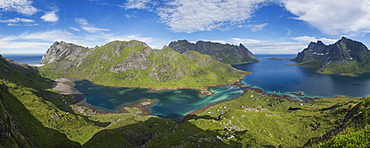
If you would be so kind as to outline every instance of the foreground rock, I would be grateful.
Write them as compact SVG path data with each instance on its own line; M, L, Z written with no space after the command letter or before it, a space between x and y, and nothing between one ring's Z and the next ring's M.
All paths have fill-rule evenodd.
M196 51L200 53L207 54L211 56L217 60L224 63L233 65L238 64L250 63L259 62L253 55L245 46L241 44L238 46L234 45L217 43L209 42L199 41L195 43L191 43L186 40L177 40L179 41L170 42L169 47L181 53L183 53L187 51Z

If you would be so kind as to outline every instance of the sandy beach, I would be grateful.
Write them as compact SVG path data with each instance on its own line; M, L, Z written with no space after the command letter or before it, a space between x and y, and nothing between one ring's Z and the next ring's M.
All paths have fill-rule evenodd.
M81 101L85 100L85 95L74 88L75 84L74 81L79 80L81 79L75 78L67 78L63 77L55 80L56 81L53 85L53 89L61 92L60 93L60 94L65 95L69 95L75 98L77 100L73 103L75 104L79 104Z

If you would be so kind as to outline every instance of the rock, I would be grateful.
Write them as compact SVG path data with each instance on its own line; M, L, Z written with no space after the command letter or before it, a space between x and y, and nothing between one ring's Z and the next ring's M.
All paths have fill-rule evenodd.
M347 73L353 71L358 71L359 73L370 72L370 69L363 68L370 63L370 51L363 43L343 37L335 43L330 45L326 45L319 41L315 42L311 42L303 51L298 53L298 55L291 61L295 61L299 63L298 65L306 66L312 68L318 69L318 72L333 73L341 74L342 73ZM359 67L356 69L354 68Z
M50 63L54 61L65 60L74 60L82 56L86 55L86 54L89 50L89 49L79 46L70 43L62 42L64 41L58 42L57 41L52 45L51 45L49 49L48 49L40 62L40 63L45 64L46 64Z
M174 41L169 44L169 47L179 52L180 53L184 53L187 51L196 51L200 53L207 54L211 56L215 59L221 62L228 64L236 64L251 63L258 62L258 61L253 55L244 45L240 44L239 46L227 44L225 44L210 42L199 41L195 43L191 43L186 40L177 40L179 41Z

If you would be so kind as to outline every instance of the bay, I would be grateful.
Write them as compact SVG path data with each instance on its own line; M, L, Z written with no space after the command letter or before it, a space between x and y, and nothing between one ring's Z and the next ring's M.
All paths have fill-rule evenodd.
M133 105L138 103L144 99L153 99L157 100L156 104L148 107L150 114L179 121L183 119L186 115L190 113L221 101L223 101L241 96L245 92L237 86L214 87L209 89L215 94L210 96L206 95L201 95L198 90L188 89L171 90L161 91L150 91L149 89L139 88L129 88L123 87L119 88L96 85L91 82L86 80L80 81L75 81L76 85L75 86L76 89L85 94L86 98L86 102L89 107L97 108L102 110L106 112L116 112L120 107Z
M314 98L317 97L333 97L341 95L352 97L364 97L370 95L370 74L363 74L355 77L336 75L329 75L316 73L315 69L312 69L300 66L288 65L289 64L296 64L296 62L287 60L270 60L266 58L274 57L286 59L293 58L297 55L254 55L261 61L257 63L234 65L232 66L238 69L252 72L252 74L246 76L242 82L255 88L259 88L263 90L267 93L275 93L279 95L290 95L292 100L296 100L309 101L301 97L292 95L291 92L303 92L305 96Z

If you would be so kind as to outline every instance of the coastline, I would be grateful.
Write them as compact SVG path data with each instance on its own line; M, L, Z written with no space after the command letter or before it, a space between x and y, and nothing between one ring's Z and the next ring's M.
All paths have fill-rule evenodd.
M123 106L119 107L117 111L108 112L103 110L87 104L85 95L74 88L75 84L74 81L79 81L85 79L67 77L63 77L55 80L56 81L53 86L53 89L60 91L60 94L73 96L72 97L77 100L72 104L79 106L83 106L97 113L101 114L122 113L130 113L128 108L134 109L138 109L141 113L137 114L144 116L151 115L149 111L148 107L156 104L157 100L153 99L143 99L138 103L133 105L127 106ZM209 108L218 104L233 100L238 98L242 96L249 90L253 90L256 92L266 96L279 98L284 99L290 102L310 104L314 104L316 99L321 99L319 98L314 98L304 97L310 101L311 102L295 101L289 99L289 96L285 95L281 96L276 94L269 94L265 93L262 89L256 88L248 88L251 87L240 82L244 79L240 79L239 81L232 84L221 84L214 86L203 86L207 89L206 92L209 92L209 88L214 87L222 87L226 86L235 85L239 86L245 92L241 96L234 98L218 102L194 111L184 116L184 118L180 121L173 120L178 123L183 123L200 113L204 112ZM126 87L129 88L138 88L147 89L150 91L156 91L158 92L163 91L185 89L191 89L199 91L202 95L203 90L191 88L166 89L158 89L138 87ZM290 94L305 97L302 92L294 92ZM205 93L205 95L211 95L213 94ZM99 86L104 86L103 84Z
M54 90L60 91L59 95L60 94L73 96L72 97L76 100L72 103L77 106L83 106L97 113L101 114L122 113L130 113L126 108L136 108L142 112L138 114L145 116L147 115L151 115L149 111L148 107L154 105L158 101L154 99L143 99L138 103L133 105L127 106L123 106L119 107L117 111L113 111L111 112L102 110L102 109L89 105L86 101L85 95L74 88L75 84L74 80L75 81L80 81L85 79L76 78L72 77L63 77L55 80L53 87ZM232 85L236 85L245 90L244 91L243 96L246 91L246 87L242 85L246 85L241 82L245 76L238 81L231 84L221 84L214 86L204 86L205 90L194 88L180 88L172 89L166 88L160 89L141 87L125 87L128 88L134 88L147 89L150 91L158 92L163 91L173 91L181 89L190 89L198 91L202 95L214 95L208 88L215 87L223 87ZM214 104L205 107L199 110L194 111L190 114L197 114L202 112L206 109L217 104L235 99L241 96L234 98L218 102ZM190 119L188 114L184 116L184 121ZM105 86L103 85L97 84L91 81L94 85ZM109 87L122 88L116 86L107 86L105 87ZM175 120L173 121L180 122Z

